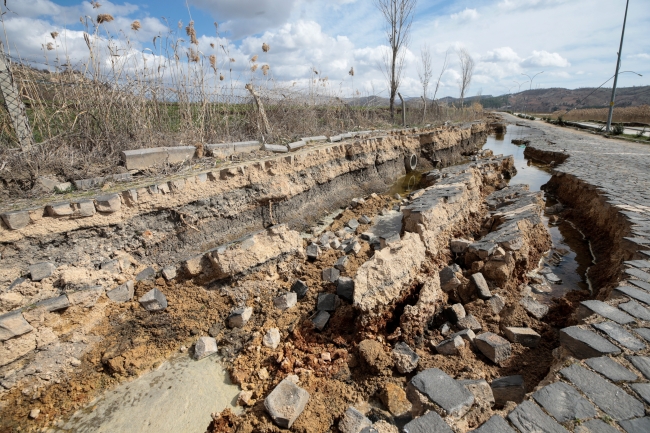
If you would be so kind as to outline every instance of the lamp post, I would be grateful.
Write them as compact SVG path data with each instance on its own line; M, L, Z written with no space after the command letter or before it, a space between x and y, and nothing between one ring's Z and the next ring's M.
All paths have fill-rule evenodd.
M532 84L533 80L536 76L541 74L545 72L543 71L541 71L533 76L532 78L527 74L523 73L521 74L527 76L529 79L530 84L529 86L529 90L532 90ZM526 102L524 109L524 114L525 114L527 106L527 104ZM527 97L526 100L527 102Z
M617 82L620 67L622 50L624 38L625 28L629 4L629 0L627 0L622 31L618 56L612 92L606 128L606 132L610 132L611 128L611 124L613 116L613 111L616 92Z
M525 84L528 81L525 81L521 83L518 82L514 80L512 81L517 84L518 88L518 94L520 93L521 85Z

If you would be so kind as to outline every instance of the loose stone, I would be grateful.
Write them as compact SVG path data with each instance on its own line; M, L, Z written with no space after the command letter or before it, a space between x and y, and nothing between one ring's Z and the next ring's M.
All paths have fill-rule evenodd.
M407 344L403 342L398 342L395 346L392 352L392 356L396 367L400 373L405 374L409 373L414 370L417 366L419 361L419 357Z
M290 428L303 411L309 400L309 393L288 379L283 379L267 397L264 402L265 407L270 416L277 425L282 428Z
M169 266L162 269L162 276L166 279L164 280L170 281L176 278L177 274L177 269L173 266Z
M431 368L418 373L409 383L409 388L411 391L415 390L427 397L431 401L443 409L447 415L459 418L469 411L474 401L474 396L470 391L441 370L436 368ZM414 398L409 397L409 400L415 405ZM409 395L408 389L406 394Z
M436 350L439 354L450 356L454 356L459 354L460 348L465 346L464 340L460 336L456 336L456 337L445 340L435 346Z
M42 262L29 266L29 271L32 281L40 281L51 276L56 268L53 263L46 262Z
M148 311L159 311L163 310L168 306L167 301L165 295L161 291L155 288L148 292L139 299L140 304Z
M313 319L312 322L314 326L317 330L321 331L324 329L328 322L330 318L330 314L326 311L319 311Z
M541 319L548 313L549 307L540 303L533 298L529 296L522 298L520 303L527 312L539 320Z
M227 321L229 328L240 328L245 326L250 319L252 315L253 311L252 307L240 307L233 310L229 316Z
M354 296L354 281L352 278L344 277L339 277L337 285L337 295L343 299L349 302L353 302Z
M471 275L470 279L476 288L478 297L485 300L490 299L492 295L488 286L487 282L481 272Z
M302 299L307 293L308 289L308 287L306 283L300 280L298 280L292 285L291 290L292 292L296 293L298 299Z
M131 301L134 295L134 285L133 281L127 281L126 283L119 286L107 292L106 294L108 298L115 302L121 303Z
M460 329L469 329L475 332L482 331L482 326L478 320L472 315L468 315L458 321L457 326Z
M195 344L194 353L194 359L198 360L202 359L218 351L216 339L212 337L205 336L199 338Z
M281 341L281 335L278 328L270 328L266 333L263 338L263 342L264 346L274 349L277 348Z
M353 407L349 407L344 414L339 424L339 430L343 433L360 433L364 428L372 426L372 421L365 416L363 414Z
M340 276L340 272L338 269L334 268L327 268L322 271L322 275L323 281L332 282L334 283L337 282Z
M288 292L274 298L274 303L275 307L283 311L288 309L296 305L298 296L296 292Z
M316 244L312 243L312 244L308 245L306 249L306 254L309 259L315 260L319 259L321 255L321 251L320 247Z
M513 327L506 327L504 330L505 337L513 343L518 343L526 347L530 347L533 348L538 346L541 336L533 330L529 328Z
M523 376L519 375L509 376L496 379L492 381L491 386L496 405L503 406L509 401L517 403L523 402L526 392Z
M326 293L322 293L318 295L317 304L317 311L325 311L332 312L336 310L340 303L340 300L337 295L333 294Z
M509 342L503 338L491 332L486 332L477 336L474 341L478 349L487 357L495 363L499 364L508 359L511 354L511 346Z

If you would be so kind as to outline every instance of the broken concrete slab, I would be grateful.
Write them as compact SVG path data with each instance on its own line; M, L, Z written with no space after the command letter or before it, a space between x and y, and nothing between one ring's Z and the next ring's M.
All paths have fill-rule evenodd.
M20 311L15 311L0 315L0 341L5 341L10 339L30 332L34 329L25 319L23 315Z
M282 428L290 428L303 411L309 400L310 396L307 391L297 386L294 382L285 377L264 400L264 405L270 416L276 424Z
M253 307L240 307L233 310L228 317L227 322L229 328L242 328L247 324L251 317L253 313Z
M508 416L513 425L523 433L536 433L540 432L549 433L568 433L568 431L546 414L536 405L529 401L525 401L515 408Z
M161 291L155 288L148 292L139 299L139 303L148 311L160 311L164 310L167 306L167 300L165 296Z
M395 365L397 369L400 373L405 374L412 372L417 366L419 361L419 357L407 344L403 342L399 342L394 346L392 353L392 357L394 361Z
M537 347L542 337L536 332L530 328L516 327L507 327L503 329L503 331L506 338L513 343L518 343L526 347L530 347L532 348Z
M284 145L283 145L264 144L262 148L263 150L275 153L288 153L289 151L288 147Z
M32 281L40 281L51 276L55 272L56 267L53 263L47 262L43 262L30 265L28 269Z
M587 419L594 418L597 414L595 407L576 390L572 387L563 382L557 382L546 386L535 392L532 396L538 404L542 407L559 422L562 423L578 419Z
M628 314L612 306L597 300L589 300L580 302L580 306L576 314L579 319L580 320L592 314L597 314L605 318L613 321L619 324L627 324L635 322L634 318Z
M638 380L637 375L609 357L603 356L604 357L590 358L584 361L586 364L595 371L601 374L613 382L634 381Z
M486 332L476 336L474 341L477 348L487 357L495 363L498 364L502 363L510 357L512 352L511 345L507 340L491 332Z
M613 322L609 322L596 323L591 326L604 333L619 344L633 351L638 351L643 350L646 346L643 342L635 337L621 326Z
M414 398L413 393L408 391L416 390L445 411L446 415L458 418L462 417L471 407L474 402L474 396L470 391L441 370L436 368L432 368L420 372L409 382L407 394L415 409L417 405L422 405L418 398Z
M212 337L204 336L199 338L195 344L194 349L194 359L199 360L204 358L215 353L217 353L218 349L216 339Z
M492 389L496 405L503 406L509 401L517 403L521 403L525 397L526 390L523 376L519 375L496 378L491 382L490 386Z
M580 328L576 326L560 329L560 344L572 353L576 358L581 359L603 356L609 354L620 354L621 350L604 338L591 331Z
M127 302L131 301L134 295L134 282L130 280L125 283L111 290L106 293L107 297L114 302L120 303Z

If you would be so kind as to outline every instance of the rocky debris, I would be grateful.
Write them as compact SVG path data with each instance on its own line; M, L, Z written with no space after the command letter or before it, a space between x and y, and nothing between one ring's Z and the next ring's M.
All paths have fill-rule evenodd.
M107 194L109 195L100 196L95 198L95 207L98 212L107 213L111 213L118 212L121 208L121 200L118 194Z
M494 379L490 385L495 401L498 406L504 406L508 401L519 403L524 400L526 392L523 376L519 375L515 375Z
M477 295L480 299L486 300L491 298L492 296L486 280L481 272L474 274L470 276L470 280L474 285L476 287Z
M373 219L365 215L362 215L359 219L359 223L362 224L366 225L371 223Z
M139 299L140 304L148 311L159 311L164 310L167 306L167 300L165 296L161 291L155 288L148 292Z
M532 396L539 405L541 406L559 422L562 423L578 419L588 419L596 417L596 411L594 406L572 387L563 382L556 382L545 387L535 392Z
M474 341L478 349L487 357L496 364L500 364L508 359L511 355L511 346L508 341L498 335L491 332L486 332L476 336Z
M453 431L447 423L434 411L430 411L424 415L411 421L404 426L403 431L405 433L453 433Z
M1 214L0 216L6 225L10 230L18 230L25 227L30 223L31 219L28 211L13 211Z
M348 256L341 256L336 262L334 266L337 269L342 272L346 270L349 265L349 261L350 261Z
M617 355L622 351L604 338L591 331L580 328L576 326L560 329L560 344L577 358L582 359L602 356L609 354Z
M31 281L41 281L46 278L51 277L57 267L52 263L46 262L42 262L29 266L28 270L30 274Z
M100 266L101 269L111 273L117 274L121 272L120 261L118 260L111 260L109 261L103 262Z
M172 266L168 266L164 268L163 267L162 273L161 271L163 278L164 276L165 280L170 281L175 279L177 275L177 271L176 267Z
M472 243L472 241L464 239L452 239L450 243L450 248L452 252L452 253L459 254L464 254Z
M204 358L212 354L217 353L218 349L216 339L212 337L204 336L199 338L195 344L194 349L194 359L199 360Z
M451 335L450 338L453 338L460 337L468 343L470 344L474 344L474 341L476 336L474 332L470 329L465 329Z
M337 284L337 295L341 298L349 302L353 302L354 298L354 281L352 278L344 277L339 277Z
M29 418L34 419L38 419L38 418L40 415L41 410L37 408L35 408L31 410L29 414Z
M62 217L69 216L73 215L74 211L70 203L68 202L62 202L58 203L53 203L46 206L46 211L48 216L53 217Z
M380 397L383 403L391 414L396 417L403 417L408 415L412 407L411 402L407 399L406 392L399 386L388 381L384 386L381 392Z
M264 405L270 416L277 425L282 428L290 428L303 411L308 402L310 397L307 391L299 387L293 382L287 378L284 378L267 397L264 401Z
M525 401L515 408L508 416L508 418L516 428L525 433L543 432L548 433L568 433L568 431L546 414L536 405L529 401Z
M308 245L306 249L306 254L309 259L313 260L317 260L320 258L321 254L321 249L317 244L313 243L309 245Z
M155 269L151 267L148 267L138 273L135 278L136 282L143 281L151 279L155 277L156 273Z
M520 300L520 305L531 315L537 319L540 320L548 313L549 307L540 303L536 300L530 296L526 296Z
M341 433L360 433L364 428L372 426L372 421L355 408L351 406L346 410L338 426Z
M537 347L541 338L540 335L530 328L516 327L505 327L503 331L506 338L513 343L518 343L526 347L530 347L532 348Z
M444 310L445 317L453 323L458 323L458 321L466 317L466 312L462 304L458 303L452 305Z
M345 254L351 254L358 255L362 248L360 243L356 240L353 240L347 244L344 249Z
M297 302L298 296L296 292L288 292L274 298L274 303L275 307L283 311L295 306Z
M460 279L458 274L462 272L461 268L456 264L443 268L439 273L441 288L444 292L450 292L454 290L459 287L462 283Z
M298 299L302 299L307 294L308 288L307 284L304 282L300 280L296 280L292 286L291 289L292 292L296 293Z
M62 295L60 296L40 301L35 304L28 309L23 310L23 315L28 322L39 321L46 312L54 312L66 309L71 305L66 295Z
M459 355L460 351L460 348L464 347L465 343L462 337L457 335L457 336L448 339L441 342L435 346L436 352L443 355L452 356Z
M263 338L263 342L264 346L274 349L277 348L281 341L281 335L278 328L270 328L266 333Z
M500 295L496 294L496 295L492 296L487 302L491 309L493 313L493 314L497 315L502 311L505 306L505 300Z
M317 302L317 311L323 311L332 312L336 310L340 304L340 298L335 294L326 293L322 293L318 295Z
M474 402L474 395L466 388L441 370L436 368L432 368L420 372L410 381L407 387L407 395L413 406L413 413L420 415L424 413L427 409L436 409L429 404L426 399L434 403L445 411L445 415L458 419L468 412ZM426 397L423 402L422 396Z
M321 331L324 329L328 322L330 318L330 314L326 311L319 311L312 320L312 322L314 326L317 330Z
M340 272L338 269L334 268L327 268L322 271L322 275L323 281L335 283L337 282L340 276Z
M253 307L240 307L233 310L227 319L227 323L229 328L241 328L245 326L250 319L252 315L253 311Z
M131 301L134 295L134 282L130 280L125 283L107 292L106 293L107 297L114 302L121 303Z
M0 341L5 341L15 337L29 333L34 329L25 319L23 315L20 311L15 311L0 315Z
M354 305L362 311L367 313L392 304L402 295L402 290L405 285L409 284L416 275L425 258L425 248L418 235L413 233L406 233L401 241L394 246L377 251L371 260L364 263L357 271L355 282Z
M221 279L237 275L282 256L295 255L304 256L303 243L300 233L289 229L285 224L274 226L262 232L249 237L240 242L219 248L209 254L217 278Z
M474 380L459 380L458 382L469 390L473 394L475 399L475 403L480 407L486 409L490 409L494 406L495 402L495 398L492 389L485 379L476 379Z
M71 305L80 305L86 308L89 308L94 306L99 298L105 293L103 286L99 285L87 287L81 290L74 291L67 294L68 299Z
M459 320L456 325L458 329L465 330L471 330L475 332L481 331L483 327L479 321L472 315L466 315L465 317Z
M417 366L419 361L419 357L407 344L403 342L398 342L395 346L392 352L392 357L394 362L397 369L400 373L405 374L412 372Z
M377 341L367 339L360 342L358 346L358 350L362 361L373 374L379 374L383 375L387 374L393 365L393 361L390 355L386 353L382 344Z

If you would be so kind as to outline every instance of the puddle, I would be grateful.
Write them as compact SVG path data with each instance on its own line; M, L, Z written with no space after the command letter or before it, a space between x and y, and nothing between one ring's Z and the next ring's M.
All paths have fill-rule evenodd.
M544 260L556 275L562 279L562 284L550 284L551 291L547 296L554 297L561 297L571 290L589 290L589 284L585 274L593 262L588 242L580 231L568 221L560 219L557 225L549 223L549 215L545 214L543 218L551 236L553 247ZM513 155L518 174L510 180L510 184L528 184L531 191L540 191L542 185L546 184L551 178L551 173L546 165L539 164L524 157L525 146L512 144L512 139L522 139L531 133L530 128L514 126L509 126L506 134L490 135L482 149L490 149L496 154ZM551 198L547 198L546 206L550 207L557 203Z
M397 179L393 185L387 193L392 196L397 193L404 197L418 188L423 175L423 172L415 170Z
M218 357L209 357L199 361L192 360L186 354L171 359L163 363L158 369L105 393L87 406L73 415L65 424L54 431L63 432L87 433L116 432L126 433L191 432L203 432L211 420L210 413L219 412L228 407L235 411L234 404L240 388L231 384L227 373L220 363Z

